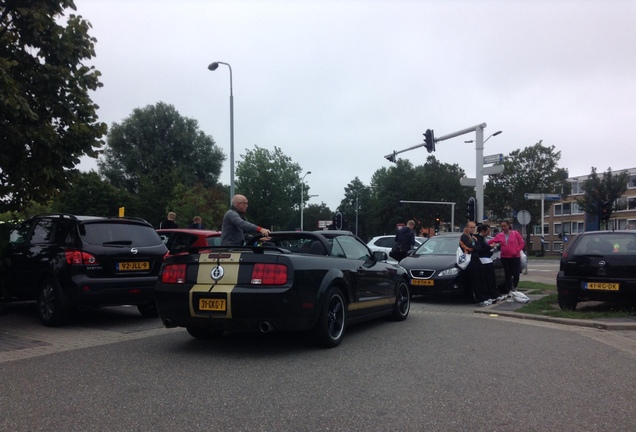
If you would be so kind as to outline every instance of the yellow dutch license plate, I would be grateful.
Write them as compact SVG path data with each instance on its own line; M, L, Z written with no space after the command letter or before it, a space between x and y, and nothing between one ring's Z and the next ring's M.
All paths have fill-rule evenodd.
M618 283L596 282L586 282L585 284L585 288L591 290L617 291L619 291L619 285Z
M147 262L119 262L118 265L118 270L121 271L134 271L149 270L150 266L150 263L146 261Z
M411 283L413 284L411 285L424 286L434 286L434 280L429 279L427 280L416 279L412 279Z
M204 311L226 311L226 299L219 299L199 298L199 310Z

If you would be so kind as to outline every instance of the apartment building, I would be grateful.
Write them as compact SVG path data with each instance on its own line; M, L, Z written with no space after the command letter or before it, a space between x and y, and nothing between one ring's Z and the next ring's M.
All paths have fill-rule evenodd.
M590 176L578 176L567 179L572 185L572 193L565 200L545 202L543 231L544 235L544 250L546 254L560 254L565 242L569 241L572 237L586 230L586 217L576 200L582 198L584 182ZM612 171L616 173L626 171L630 174L626 192L614 203L614 210L608 223L608 229L620 230L631 229L636 229L636 167L632 169ZM541 250L541 222L539 218L537 225L531 226L529 250ZM596 172L599 178L604 174Z

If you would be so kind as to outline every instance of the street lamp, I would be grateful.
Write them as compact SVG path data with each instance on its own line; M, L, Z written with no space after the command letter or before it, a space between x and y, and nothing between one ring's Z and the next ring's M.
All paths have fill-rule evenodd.
M214 71L218 68L219 64L222 64L228 66L230 74L230 206L234 195L234 131L233 108L233 99L232 76L232 69L229 63L221 62L212 62L208 67L209 70Z
M496 136L502 133L502 131L497 131L486 138L483 142L484 144L489 139L494 136ZM466 140L465 143L472 143L475 141L473 140Z
M304 225L303 227L303 222L304 198L304 180L307 175L311 174L311 171L309 171L302 177L301 182L301 190L300 211L300 230L303 231Z

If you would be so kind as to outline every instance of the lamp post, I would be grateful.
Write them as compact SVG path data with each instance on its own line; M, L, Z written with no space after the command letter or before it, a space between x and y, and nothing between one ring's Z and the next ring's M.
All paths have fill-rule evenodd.
M311 171L308 171L302 178L300 184L301 182L301 190L300 211L300 229L302 232L304 228L303 223L304 198L304 180L307 175L311 174Z
M218 68L219 64L222 64L228 66L230 74L230 206L234 195L234 131L233 108L233 98L232 75L232 69L229 63L221 62L220 61L211 63L208 67L209 70L214 71Z

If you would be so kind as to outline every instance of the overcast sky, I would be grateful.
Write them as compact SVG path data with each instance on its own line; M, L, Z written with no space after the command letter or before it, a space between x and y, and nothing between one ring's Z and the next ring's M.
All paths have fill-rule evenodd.
M211 73L206 67L215 60L231 64L234 100L235 160L257 146L273 150L277 146L308 174L305 180L314 204L324 202L334 211L344 195L344 187L357 176L367 186L375 170L392 165L383 156L422 143L424 130L432 128L439 137L486 122L484 137L502 129L503 133L486 142L484 155L512 152L540 142L561 152L560 166L568 169L571 176L587 175L593 166L600 172L636 167L636 154L630 141L636 137L636 0L559 1L471 0L264 1L215 0L75 0L77 12L93 24L89 34L97 39L95 65L101 72L104 86L93 95L101 121L120 123L136 109L162 101L173 105L182 116L195 119L228 156L220 180L229 185L230 121L230 74L226 65ZM463 141L475 139L475 132L437 143L435 157L443 163L458 164L471 177L475 176L475 148ZM423 165L429 154L422 148L401 154L415 165ZM85 161L82 169L96 168L95 162ZM427 200L425 196L403 197L407 200Z

